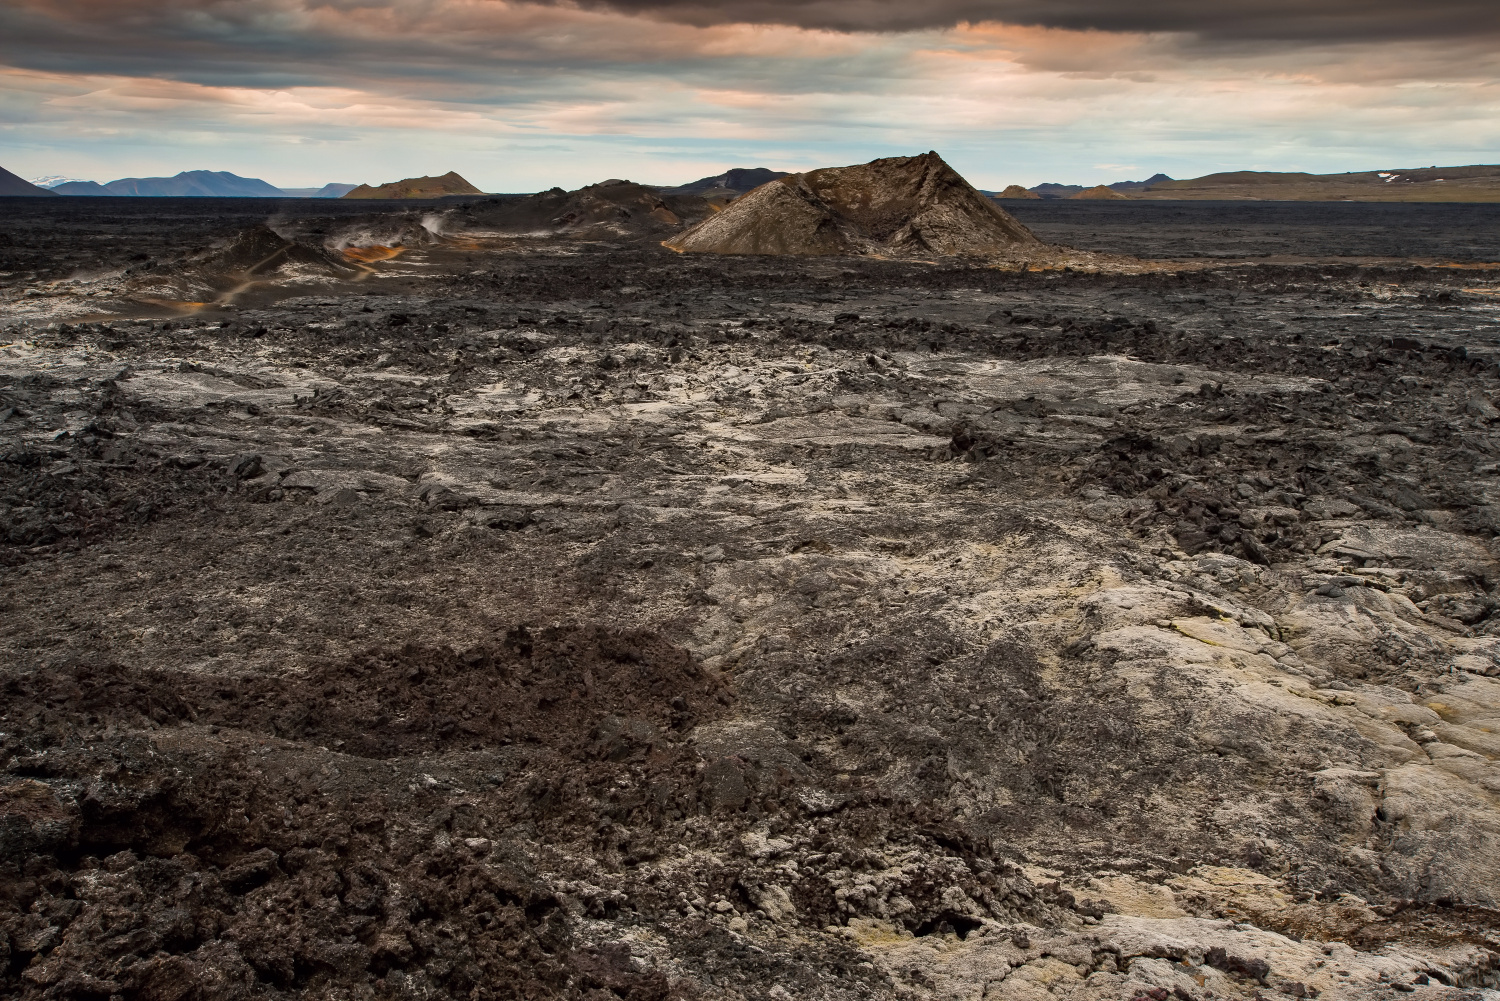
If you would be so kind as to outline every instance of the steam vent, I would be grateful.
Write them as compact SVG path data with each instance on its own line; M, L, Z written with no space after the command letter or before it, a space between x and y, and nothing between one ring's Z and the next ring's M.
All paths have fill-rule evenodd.
M935 151L917 156L878 159L862 165L821 169L780 178L754 189L718 213L665 243L669 248L684 252L731 254L795 255L959 256L1004 254L1020 246L1040 246L1037 237L958 174Z

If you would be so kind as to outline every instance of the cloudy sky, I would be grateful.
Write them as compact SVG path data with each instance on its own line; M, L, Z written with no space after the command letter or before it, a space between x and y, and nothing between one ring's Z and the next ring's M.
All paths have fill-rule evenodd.
M257 176L283 186L385 180L455 169L487 191L521 191L621 177L657 183L681 182L737 165L800 169L936 149L979 186L1138 179L1159 171L1183 178L1224 169L1333 170L1500 162L1500 2L1485 0L581 0L543 4L490 0L0 0L0 165L27 177L58 174L100 180L204 168Z

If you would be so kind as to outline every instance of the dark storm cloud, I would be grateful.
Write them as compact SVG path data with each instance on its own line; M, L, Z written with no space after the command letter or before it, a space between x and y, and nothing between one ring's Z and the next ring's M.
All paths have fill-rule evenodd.
M560 70L607 71L609 67L649 61L659 55L621 41L569 36L557 41L580 11L545 5L529 5L519 13L506 5L445 0L400 0L390 3L341 0L0 0L0 65L54 73L168 79L205 85L273 89L310 86L340 86L424 95L441 92L444 101L504 103L509 92L528 93L536 77ZM610 16L609 22L639 22L644 28L661 26L646 19Z
M720 3L697 0L585 0L585 4L699 24L734 22L773 23L848 31L894 31L946 27L962 22L990 21L1079 30L1192 33L1218 42L1247 41L1328 42L1455 38L1500 33L1500 3L1490 0L1141 0L1132 3L1119 0L854 0L735 0Z
M399 89L398 79L420 86L454 85L449 99L495 101L511 88L523 93L534 89L534 78L549 71L690 73L733 56L753 76L757 56L769 66L781 53L772 46L764 52L726 51L692 25L679 24L669 31L659 20L570 3L512 3L466 0L0 0L0 65L67 74L115 75L184 80L202 84L270 88L348 84ZM461 88L467 83L479 88L471 95Z
M494 107L543 100L571 103L591 80L665 80L675 85L766 94L859 92L924 73L987 48L1026 70L1091 75L1159 73L1189 64L1212 69L1245 55L1267 72L1316 75L1325 80L1492 79L1500 12L1497 0L1236 0L1145 0L1127 5L1108 0L810 0L538 0L0 0L0 67L72 75L130 77L262 89L326 86ZM984 27L939 38L944 28L967 22Z
M1500 2L1489 0L1193 0L843 0L545 0L541 4L474 0L0 0L0 64L57 72L154 76L217 84L274 87L374 79L483 82L486 100L511 83L525 91L525 77L540 65L594 72L604 66L674 66L721 57L712 43L682 36L654 41L650 32L669 24L702 27L748 23L859 32L892 33L980 22L1113 32L1163 32L1175 35L1159 53L1212 58L1218 54L1255 53L1337 42L1477 40L1500 34ZM1050 52L1043 62L1021 54L1020 61L1047 69L1065 65L1064 53ZM587 14L615 13L616 26L602 32ZM809 80L828 71L807 63Z

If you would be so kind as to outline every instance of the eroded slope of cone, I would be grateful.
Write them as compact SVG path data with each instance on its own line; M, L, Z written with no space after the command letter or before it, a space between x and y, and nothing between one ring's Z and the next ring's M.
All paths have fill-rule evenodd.
M918 156L879 159L863 165L822 169L782 178L756 189L715 215L666 243L683 252L806 255L866 253L871 254L987 255L1041 243L1030 231L973 187L933 152Z
M801 185L791 182L802 174L772 181L748 193L726 208L668 242L668 246L681 251L733 254L797 255L829 255L861 253L865 250L861 236Z

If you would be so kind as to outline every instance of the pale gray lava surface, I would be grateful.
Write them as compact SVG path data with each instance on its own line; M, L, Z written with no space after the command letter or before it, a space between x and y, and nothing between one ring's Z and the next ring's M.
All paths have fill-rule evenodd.
M841 259L685 258L651 246L543 242L477 250L445 238L350 278L294 270L196 314L128 304L132 275L92 288L12 277L0 364L0 990L34 998L1009 998L1494 997L1500 960L1500 551L1500 276L1495 271L1329 262L1115 276Z

